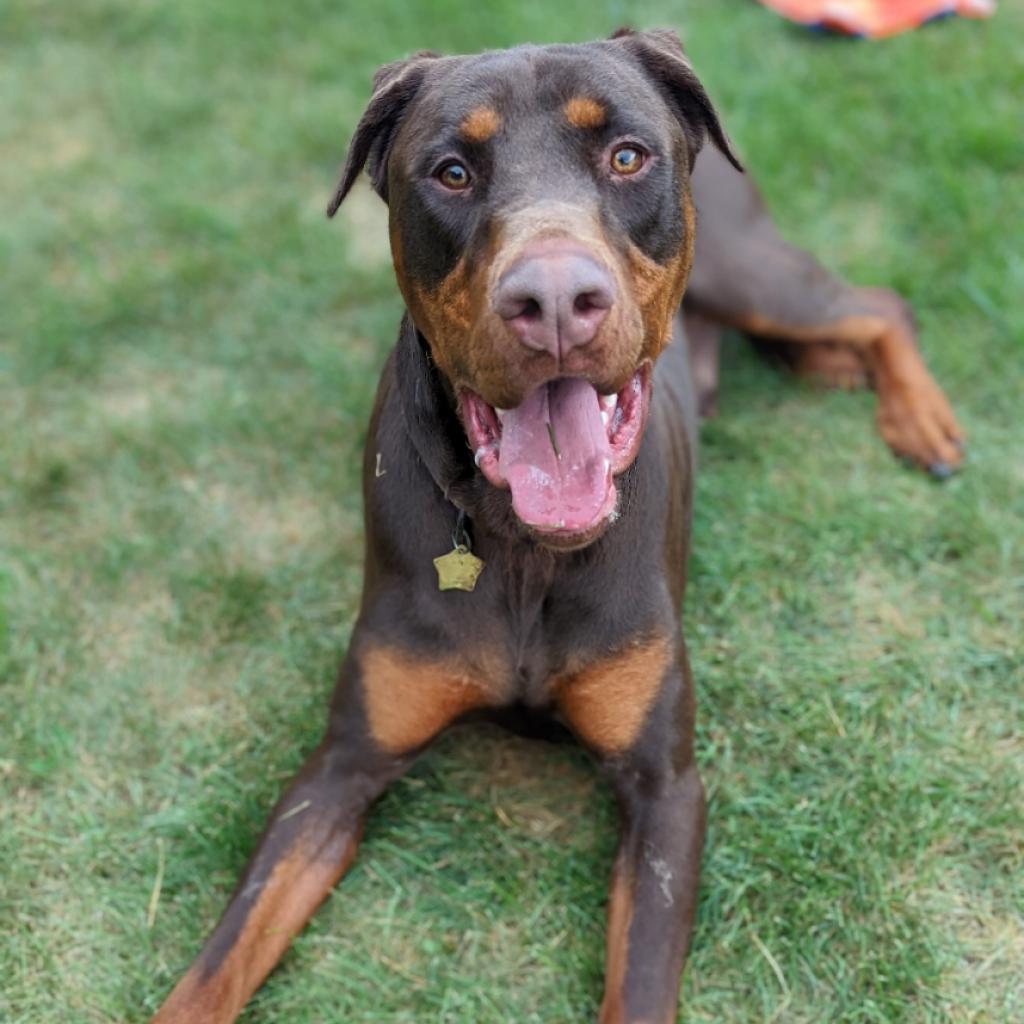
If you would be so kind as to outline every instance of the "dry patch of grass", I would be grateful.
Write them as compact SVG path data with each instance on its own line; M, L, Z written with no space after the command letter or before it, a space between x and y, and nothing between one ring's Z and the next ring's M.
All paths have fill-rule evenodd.
M1024 917L1019 906L1006 899L1006 894L993 893L989 886L970 883L952 866L916 897L935 930L947 937L947 962L934 997L951 1024L1008 1024L1024 1015Z

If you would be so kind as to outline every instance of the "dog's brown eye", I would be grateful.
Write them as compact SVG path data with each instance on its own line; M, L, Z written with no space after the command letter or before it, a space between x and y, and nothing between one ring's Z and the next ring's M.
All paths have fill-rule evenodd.
M628 176L636 173L643 167L645 160L645 154L637 147L629 145L623 145L614 150L611 156L611 167L616 174Z
M437 176L442 185L451 190L458 191L466 189L470 183L470 176L466 167L457 161L453 161L443 166Z

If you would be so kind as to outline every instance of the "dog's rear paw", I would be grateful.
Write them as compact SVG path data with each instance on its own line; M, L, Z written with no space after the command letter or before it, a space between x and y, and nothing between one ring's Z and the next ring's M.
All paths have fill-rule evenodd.
M965 437L944 394L928 375L915 377L912 383L902 382L885 389L879 396L878 423L879 431L894 453L928 472L937 479L946 479L962 467L965 454Z

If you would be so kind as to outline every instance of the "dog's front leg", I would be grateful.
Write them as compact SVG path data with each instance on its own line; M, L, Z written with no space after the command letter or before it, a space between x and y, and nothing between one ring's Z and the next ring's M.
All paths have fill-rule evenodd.
M632 791L622 802L624 832L613 869L609 902L605 989L599 1021L604 1024L671 1024L675 1021L682 968L689 945L696 906L705 817L703 788L696 766L692 764L681 773L624 785Z
M593 724L626 720L631 706L609 708L609 694L593 689L586 695L592 706L580 700L566 705L571 723L599 757L614 786L620 807L622 834L612 873L608 911L605 988L598 1024L670 1024L675 1021L681 975L693 928L705 827L704 792L693 754L694 705L685 649L667 670L635 736L627 746L617 749L595 743Z
M265 830L222 917L194 962L154 1017L152 1024L226 1024L231 1023L283 954L292 940L353 861L366 810L377 796L412 763L414 751L398 752L384 748L375 738L366 710L366 674L350 655L342 669L326 735L275 806Z

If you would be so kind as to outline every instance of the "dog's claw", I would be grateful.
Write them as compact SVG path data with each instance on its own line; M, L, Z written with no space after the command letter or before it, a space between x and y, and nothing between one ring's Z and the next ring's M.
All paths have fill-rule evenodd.
M937 480L946 480L960 470L964 457L964 438L943 393L923 368L914 387L901 387L881 391L877 422L883 437L895 453L910 460Z

